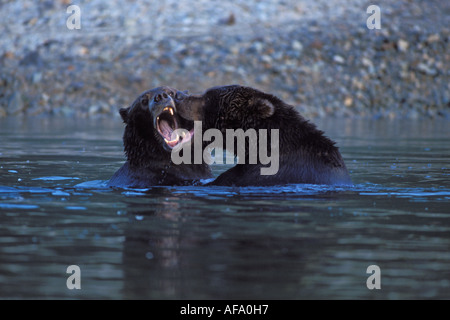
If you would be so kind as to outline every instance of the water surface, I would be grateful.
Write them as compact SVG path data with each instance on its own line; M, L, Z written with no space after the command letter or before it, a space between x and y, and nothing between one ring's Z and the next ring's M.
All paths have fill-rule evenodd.
M315 122L339 145L355 185L347 188L307 185L290 185L267 188L196 187L155 187L147 189L114 190L104 187L104 183L124 162L121 139L123 125L117 120L87 120L7 118L0 121L0 298L41 299L65 298L78 299L321 299L414 299L421 298L450 299L450 132L448 121L405 121L331 120ZM68 265L79 265L81 272L81 290L69 290L66 285ZM381 271L381 289L369 290L366 285L369 265L378 265ZM225 170L225 166L213 166L216 175Z

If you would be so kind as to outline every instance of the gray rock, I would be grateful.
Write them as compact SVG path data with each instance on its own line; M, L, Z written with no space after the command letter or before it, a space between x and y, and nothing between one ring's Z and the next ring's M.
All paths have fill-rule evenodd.
M333 61L337 63L341 64L345 63L345 59L342 56L338 55L334 55L333 57Z
M19 114L25 109L25 105L23 100L22 95L19 91L16 91L10 96L7 109L7 113L10 115L15 115Z
M42 67L43 63L43 61L38 51L34 51L27 53L24 57L20 62L20 65L27 66L32 65L40 67Z
M417 66L417 70L427 75L434 76L437 74L437 70L433 68L432 68L427 65L423 63L419 63Z

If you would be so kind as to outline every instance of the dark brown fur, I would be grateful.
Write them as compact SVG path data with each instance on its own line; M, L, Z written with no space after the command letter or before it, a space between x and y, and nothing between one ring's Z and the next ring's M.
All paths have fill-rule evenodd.
M334 142L325 136L323 132L317 129L315 125L305 119L291 106L274 96L249 87L234 85L232 86L215 87L208 90L202 95L192 95L176 101L177 111L185 118L191 120L201 120L203 131L213 128L220 129L224 135L226 129L236 129L241 128L245 131L251 129L279 129L279 171L274 175L260 175L260 168L265 166L260 163L256 164L239 164L219 176L211 185L234 185L238 186L255 185L275 185L291 183L307 183L316 184L347 185L351 184L351 180L342 157Z
M186 164L174 165L171 160L171 152L165 148L165 143L155 127L155 116L164 106L173 102L174 97L184 93L169 87L159 87L142 93L133 103L130 107L120 109L120 114L126 126L124 132L123 139L124 149L127 159L126 163L115 173L107 184L112 187L138 187L143 188L158 185L180 185L195 184L201 179L211 178L212 176L209 166L205 164L192 165ZM178 116L180 125L189 129L193 127L193 123Z

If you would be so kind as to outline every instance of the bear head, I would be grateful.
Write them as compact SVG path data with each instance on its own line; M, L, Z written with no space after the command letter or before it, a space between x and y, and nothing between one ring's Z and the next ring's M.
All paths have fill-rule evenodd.
M189 141L191 137L189 134L179 134L177 129L182 128L187 130L179 130L183 132L193 131L194 124L193 121L185 119L178 114L174 99L181 100L188 94L168 86L163 86L143 92L129 107L121 108L119 112L123 120L126 125L123 138L125 153L131 166L145 167L151 160L170 161L170 154L173 148L178 145Z

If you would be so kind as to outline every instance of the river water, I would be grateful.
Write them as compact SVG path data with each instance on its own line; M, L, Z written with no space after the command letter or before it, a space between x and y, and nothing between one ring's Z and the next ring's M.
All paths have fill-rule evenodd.
M289 185L266 188L196 187L155 187L147 189L117 190L105 188L104 183L124 162L121 138L123 126L119 120L88 120L8 118L0 120L0 298L25 299L336 299L450 299L450 126L448 121L326 120L316 121L317 126L337 141L355 185L344 188L308 185ZM67 266L79 265L81 289L69 289ZM215 175L226 169L226 165L214 165ZM379 266L379 272L368 272L368 266ZM368 284L380 284L380 289L368 289Z

